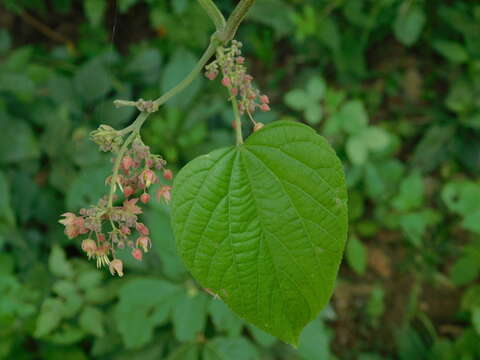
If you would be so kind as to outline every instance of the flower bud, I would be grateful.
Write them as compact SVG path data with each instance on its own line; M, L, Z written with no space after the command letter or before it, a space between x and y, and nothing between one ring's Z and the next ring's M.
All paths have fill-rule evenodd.
M147 169L142 172L142 178L146 187L148 188L152 183L156 182L157 179L156 176L152 170L148 169Z
M134 193L134 191L133 187L129 186L126 186L124 189L123 194L124 192L124 196L128 198L130 196Z
M131 253L134 258L139 261L143 260L142 259L143 254L141 250L137 248L134 248Z
M121 226L120 230L122 234L127 235L129 235L131 232L130 228L128 226L122 225L124 226Z
M171 199L171 186L162 186L157 192L157 198L159 201L162 197L168 205Z
M261 95L260 98L260 102L264 104L269 104L270 102L269 97L266 95Z
M224 77L222 80L222 85L226 87L229 87L231 84L231 82L229 78L228 77Z
M165 169L163 173L163 175L164 179L168 180L172 180L173 176L173 172L169 169Z
M264 124L259 122L255 124L253 131L256 132L263 128L264 126Z
M231 92L233 96L237 96L238 94L238 88L235 87L231 89Z
M151 242L150 238L146 236L141 236L143 237L139 237L136 241L136 245L137 247L141 247L145 253L147 253L149 248L151 248Z
M137 231L141 233L142 235L147 236L149 235L149 231L148 227L143 224L143 223L138 222L137 221L136 226Z
M261 111L267 112L271 110L268 104L264 103L261 105L260 106Z
M95 251L96 253L97 247L96 242L92 239L84 239L81 244L81 247L83 251L87 253L89 259L90 258L94 255Z
M112 275L115 275L116 272L121 278L123 275L123 263L122 261L118 259L115 259L111 261L109 265L109 269Z
M239 64L243 64L245 62L245 58L241 56L239 56L236 58L236 62Z
M133 166L134 162L132 158L129 156L124 156L122 160L122 167L125 172L128 173L129 169Z
M210 80L214 80L217 77L218 73L219 72L214 71L210 71L205 73L206 77Z
M140 197L140 201L145 204L149 202L150 198L150 195L146 193L143 193Z

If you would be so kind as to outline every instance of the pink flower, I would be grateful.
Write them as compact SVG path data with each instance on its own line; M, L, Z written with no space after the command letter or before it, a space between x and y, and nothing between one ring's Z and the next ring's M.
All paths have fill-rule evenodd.
M82 241L81 246L82 250L87 253L87 255L89 259L94 255L97 250L97 246L95 241L92 239L86 239Z
M136 241L136 245L137 247L141 247L145 253L147 253L149 248L151 248L151 240L150 238L146 236L141 236L143 237L139 237Z
M228 77L224 77L221 82L223 86L228 87L231 85L231 82L229 78Z
M125 200L123 203L123 210L131 214L141 214L142 212L141 208L136 205L139 199L137 198L133 198L129 200Z
M133 159L129 156L124 156L122 160L122 165L123 169L127 174L129 170L134 164L134 163Z
M270 102L269 97L266 95L261 95L260 98L260 102L264 104L269 104Z
M66 217L58 222L65 226L65 233L68 237L70 239L74 238L81 234L84 234L88 232L88 230L85 226L84 217L78 216L72 213L68 212L60 215Z
M150 195L146 193L143 193L140 197L140 201L145 204L149 202L150 198Z
M123 275L123 263L122 261L118 259L115 259L110 262L109 269L112 275L115 275L116 272L121 278Z
M173 172L169 169L165 169L163 173L163 175L164 179L168 180L172 180L173 176Z
M210 71L205 73L206 77L210 80L214 80L217 77L218 73L217 71Z
M171 186L162 186L157 192L157 199L159 200L163 198L167 204L171 201Z
M268 104L264 103L261 106L260 104L260 109L265 112L271 111L270 110L270 108Z
M131 253L134 258L139 261L143 260L142 259L143 254L141 250L137 248L134 248Z
M152 184L156 182L157 180L157 178L155 174L152 170L148 169L145 169L141 174L141 178L147 188Z
M245 62L245 58L241 56L240 56L236 58L236 62L239 64L243 64Z
M149 231L148 227L143 224L143 223L138 222L137 221L136 226L137 231L141 233L142 235L147 236L150 234Z

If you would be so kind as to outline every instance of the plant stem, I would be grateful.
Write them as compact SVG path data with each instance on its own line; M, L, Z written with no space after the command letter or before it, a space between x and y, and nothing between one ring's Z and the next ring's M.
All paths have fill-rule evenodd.
M188 75L182 81L159 98L154 101L155 106L158 108L174 96L185 89L195 79L197 75L201 72L208 61L215 53L216 49L220 44L219 40L216 36L212 36L211 40L208 47L196 65Z
M111 178L110 191L108 199L108 208L113 208L113 198L116 190L118 174L122 158L123 158L128 147L139 133L141 127L148 117L149 113L145 112L141 112L137 117L133 124L128 127L132 131L125 141L116 155L117 156L115 160L113 169L113 173Z
M210 18L215 25L217 31L223 31L225 27L226 23L226 21L224 17L218 8L212 0L198 0L198 1L203 8L207 13Z
M226 24L225 28L222 32L220 36L221 41L224 43L228 42L234 38L239 26L244 19L250 9L254 4L256 0L242 0L237 6L229 17Z
M236 97L230 91L232 105L234 116L234 124L236 135L236 144L239 145L243 144L242 127L241 118L238 107L238 103Z

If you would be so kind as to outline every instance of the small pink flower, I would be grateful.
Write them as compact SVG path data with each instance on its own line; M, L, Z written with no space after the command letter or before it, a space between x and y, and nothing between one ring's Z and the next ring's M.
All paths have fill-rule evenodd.
M217 77L218 73L219 72L214 71L210 71L205 73L206 77L210 80L214 80Z
M143 193L140 197L140 201L145 204L149 202L150 198L150 195L146 193Z
M123 210L131 214L135 214L134 215L143 213L142 212L142 209L136 205L139 199L137 198L133 198L129 200L125 200L123 203Z
M163 175L164 179L168 180L172 180L173 176L173 172L169 169L165 169L163 173Z
M240 56L236 58L236 62L239 64L243 64L245 62L245 58L241 56Z
M142 235L147 236L150 234L148 227L143 224L143 223L138 222L137 221L136 226L137 231L141 233Z
M123 263L122 261L118 259L115 259L111 261L109 265L109 269L112 275L115 275L116 272L121 278L123 275Z
M134 193L134 189L130 186L126 186L124 189L123 194L124 192L124 196L128 198L129 197Z
M120 230L122 234L127 235L129 235L131 232L130 228L128 226L122 225L124 226L121 226Z
M224 77L221 82L223 86L228 87L231 85L231 82L229 78L228 77Z
M128 173L129 169L134 165L134 160L129 156L124 156L122 160L122 167L125 172Z
M171 186L162 186L157 192L157 198L159 201L162 197L164 199L167 204L171 201Z
M145 169L141 174L141 178L143 181L146 187L148 188L149 186L157 181L157 178L155 174L152 170L148 169Z
M137 247L141 247L145 253L147 253L149 248L151 248L151 239L147 236L141 236L143 237L139 237L136 241L136 245Z
M267 112L271 110L268 104L264 103L261 105L260 106L261 111Z
M85 226L85 222L83 217L77 216L72 213L68 212L60 215L66 217L58 222L65 226L65 233L68 237L70 239L77 237L79 235L84 234L88 232L88 230Z
M235 88L235 87L231 89L231 92L233 96L237 96L238 94L238 88Z
M142 261L142 258L143 254L141 250L137 248L134 248L131 253L134 258L139 261Z
M81 247L83 251L87 253L88 258L90 258L94 255L97 250L97 246L95 241L92 239L84 239L81 244Z

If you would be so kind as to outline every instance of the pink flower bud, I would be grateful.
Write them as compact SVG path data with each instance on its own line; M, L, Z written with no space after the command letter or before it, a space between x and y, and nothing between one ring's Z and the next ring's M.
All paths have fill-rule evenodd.
M165 169L163 173L163 175L164 179L168 180L172 180L173 176L173 172L169 169Z
M254 132L256 132L263 128L264 126L264 124L259 122L255 124L254 128Z
M171 186L162 186L157 192L157 199L159 200L163 198L167 204L170 202L171 198Z
M121 233L125 235L129 235L131 232L130 228L127 226L123 225L120 229Z
M253 77L252 76L247 74L248 75L245 75L244 79L246 82L250 82L253 81Z
M233 96L237 96L238 94L238 88L233 88L232 87L231 92Z
M140 201L145 204L149 202L150 198L150 195L146 193L143 193L140 197Z
M123 194L124 192L124 196L128 198L130 196L134 193L134 191L133 187L129 186L126 186L124 189Z
M231 84L231 82L229 78L228 77L224 77L222 80L222 85L226 87L229 87Z
M210 72L206 72L205 75L209 80L213 80L217 77L218 73L219 72L213 71L208 71Z
M133 159L129 156L124 156L122 160L122 167L125 172L128 172L130 168L134 165L134 163Z
M243 64L245 62L245 58L241 56L240 56L236 58L236 62L239 64Z
M157 178L153 171L149 169L147 169L142 172L142 178L146 187L148 188L151 184L156 182L157 180Z
M109 265L109 269L112 275L115 275L116 272L121 278L123 275L123 263L122 261L118 259L115 259L111 261Z
M134 258L139 261L142 261L142 258L143 254L141 250L137 248L134 248L131 253Z
M149 235L149 231L148 227L143 224L144 223L137 222L136 224L136 228L141 234L146 236Z
M268 104L264 103L265 104L260 105L260 109L265 112L267 112L271 110Z
M145 162L146 167L149 168L153 167L154 163L152 159L147 159Z
M105 240L105 235L101 233L96 233L97 238L99 242L104 242Z
M270 102L269 97L266 95L261 95L260 98L260 102L264 104L269 104Z
M150 238L146 236L141 236L143 237L139 237L136 241L136 245L137 247L141 247L145 253L147 253L149 248L151 248L151 242Z

